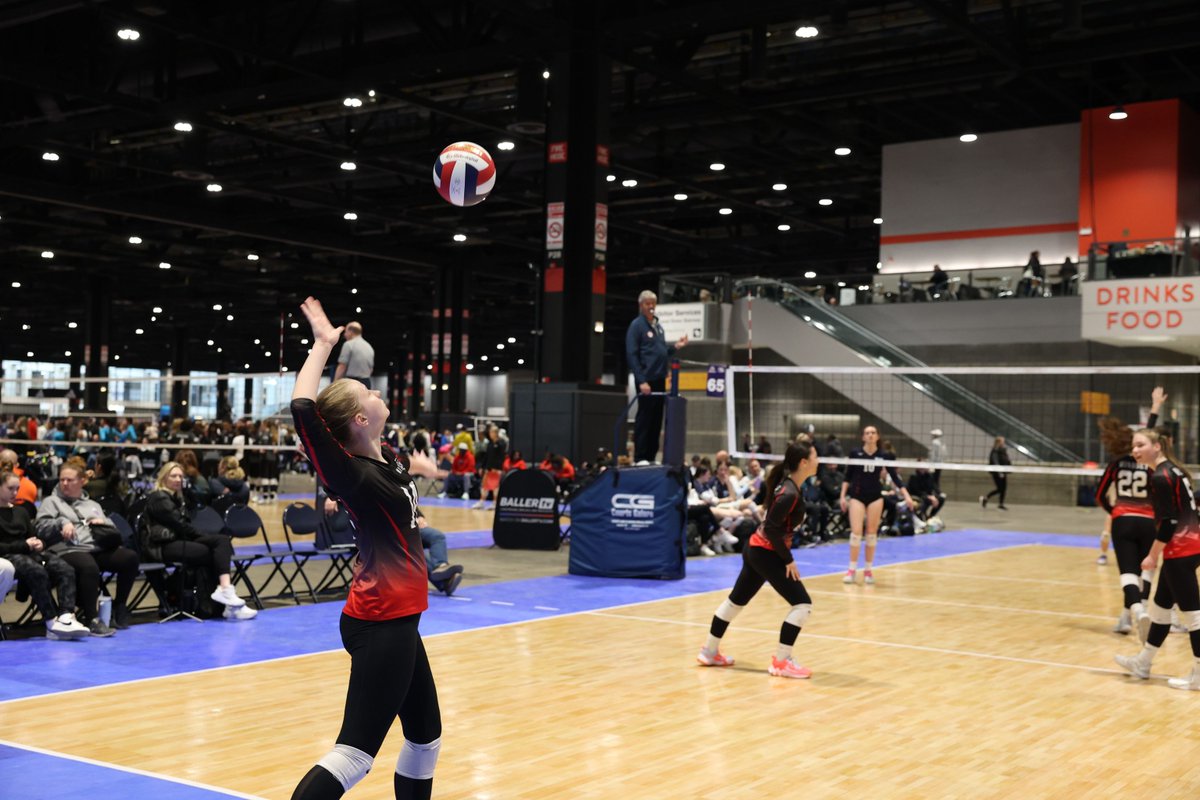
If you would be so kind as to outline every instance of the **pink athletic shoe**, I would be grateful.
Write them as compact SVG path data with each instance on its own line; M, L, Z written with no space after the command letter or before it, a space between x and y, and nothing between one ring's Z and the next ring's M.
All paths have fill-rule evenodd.
M706 666L724 667L731 666L735 663L733 658L727 657L719 652L710 655L701 649L696 658L699 664Z
M781 661L773 657L772 658L768 671L770 675L775 676L799 679L806 679L811 678L812 672L809 668L798 665L790 658Z
M875 583L875 580L872 569L865 569L863 575L864 580L864 584L871 585Z

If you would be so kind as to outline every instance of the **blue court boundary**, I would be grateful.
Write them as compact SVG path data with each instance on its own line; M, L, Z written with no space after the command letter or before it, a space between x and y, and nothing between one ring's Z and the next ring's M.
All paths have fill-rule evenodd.
M240 623L213 621L138 625L109 639L89 639L77 642L52 642L39 637L0 643L7 667L0 676L0 702L213 669L295 657L342 649L338 629L342 601L265 610L255 621ZM421 623L422 634L427 637L730 589L741 566L740 556L688 559L686 578L677 581L594 578L567 574L470 586L469 563L465 582L453 599L433 593ZM122 800L132 795L205 800L245 796L8 745L0 739L0 768L6 796L55 800L85 796L94 800ZM877 552L876 567L1031 545L1095 548L1094 536L973 529L940 534L884 539ZM840 574L847 564L845 542L793 551L803 576Z

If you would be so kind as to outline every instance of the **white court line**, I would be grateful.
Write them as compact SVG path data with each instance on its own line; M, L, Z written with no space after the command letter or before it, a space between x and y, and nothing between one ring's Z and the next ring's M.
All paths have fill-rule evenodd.
M548 611L553 611L555 612L560 611L560 608L536 605L534 607L535 610Z
M234 790L194 781L93 759L6 740L0 739L0 745L35 753L137 775L214 792L246 800L267 800L261 796L242 793Z
M1117 669L990 654L977 652L928 646L812 633L803 630L800 635L807 638L909 650L972 658L976 658L1084 671L1123 675L1128 673ZM690 622L682 620L609 613L605 611L587 612L595 616L678 625L707 629L711 623ZM778 629L767 630L742 627L737 630L773 636L778 636Z
M1110 620L1112 616L1012 607L907 597L869 592L863 592L853 595L846 592L808 589L808 594L836 597L860 597L881 600L913 603L1024 614L1035 614L1099 620Z
M882 567L876 565L876 569L895 569L896 571L937 576L956 577L968 578L974 580L986 580L1031 583L1089 588L1096 588L1097 584L1091 583L1065 581L1050 579L1043 579L976 574L914 569L898 565L894 567L886 565Z
M345 652L342 647L325 650L294 654L272 658L133 679L2 700L0 706L32 700L38 700L114 687L209 673L258 665ZM599 609L565 612L524 620L517 620L425 635L423 639L436 638L487 630L554 620L565 617L608 611L720 592L727 593L727 588L696 591L671 597L657 598L609 606ZM989 553L1039 545L1020 544L988 548L969 552L934 556L900 562L896 564L910 564ZM840 570L823 573L815 573L806 577L841 575ZM470 597L454 595L450 600L471 601Z
M515 603L505 601L491 600L489 604L495 605L509 607L515 606Z

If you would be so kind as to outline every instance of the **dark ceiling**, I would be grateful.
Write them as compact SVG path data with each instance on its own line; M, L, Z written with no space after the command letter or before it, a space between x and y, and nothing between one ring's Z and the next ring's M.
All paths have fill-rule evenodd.
M111 345L122 366L164 367L177 335L185 336L191 369L266 371L278 367L279 320L308 292L323 298L337 320L358 317L385 361L404 349L414 314L429 318L440 270L468 268L471 349L507 369L528 357L537 264L544 258L544 141L517 95L518 75L548 68L566 44L569 16L592 0L370 0L72 2L68 0L0 0L0 345L4 357L59 361L82 352L86 298L98 281L111 293L113 317ZM913 0L905 2L719 2L648 0L601 2L600 48L612 63L610 223L606 371L621 370L621 337L640 289L655 286L660 275L723 272L791 277L812 269L823 279L869 275L877 261L880 152L889 143L1076 121L1083 108L1174 97L1200 100L1200 4L1192 0ZM496 190L484 204L460 210L440 201L430 183L433 160L443 145L465 138L489 148L499 167ZM286 363L300 361L304 330L287 328ZM819 28L816 38L797 38L801 24ZM511 335L518 342L498 355L493 346ZM140 32L136 42L117 37L124 27Z

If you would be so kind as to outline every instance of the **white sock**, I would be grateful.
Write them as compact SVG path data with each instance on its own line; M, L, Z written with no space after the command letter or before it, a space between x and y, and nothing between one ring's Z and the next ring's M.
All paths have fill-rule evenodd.
M849 572L856 572L857 562L850 562L848 569Z
M873 568L873 563L871 562L866 562L864 566L864 571L871 571Z
M719 649L720 639L710 634L709 634L705 645L703 649L705 653L711 656L716 654Z
M1147 664L1147 666L1151 665L1153 660L1159 649L1158 647L1151 645L1147 643L1144 647L1142 651L1138 654L1138 658Z
M787 645L780 643L777 648L775 658L779 661L783 661L791 657L793 646Z

